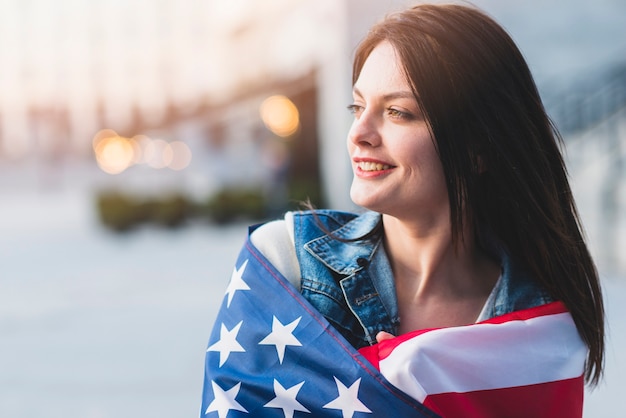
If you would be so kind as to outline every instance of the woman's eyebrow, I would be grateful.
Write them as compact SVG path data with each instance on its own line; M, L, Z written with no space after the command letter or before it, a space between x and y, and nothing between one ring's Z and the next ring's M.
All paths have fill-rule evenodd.
M386 100L399 99L410 99L415 100L415 97L413 93L409 91L396 91L398 92L393 92L387 93L382 96L382 99ZM360 90L356 87L353 88L353 92L356 96L360 97L364 97Z
M385 100L398 99L410 99L415 100L415 97L412 92L408 91L399 91L397 92L393 92L386 94L382 96Z

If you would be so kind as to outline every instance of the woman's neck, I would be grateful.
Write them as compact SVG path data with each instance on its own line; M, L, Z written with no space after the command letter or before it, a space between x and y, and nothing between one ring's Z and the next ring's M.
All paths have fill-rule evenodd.
M463 234L464 239L455 246L448 220L444 222L427 224L409 223L384 215L385 247L393 270L400 311L415 317L419 313L420 318L425 320L428 326L446 326L474 322L500 274L499 265L489 258L474 245L474 238L468 231ZM431 324L430 315L442 321ZM413 317L411 322L403 322L415 324L408 328L414 328L418 324ZM442 307L446 307L447 318L441 314Z
M401 278L410 277L417 293L433 291L431 280L438 277L438 286L448 282L459 281L457 272L464 272L463 276L467 276L467 271L472 268L472 246L462 243L455 250L449 222L431 223L409 223L389 216L383 215L385 247L395 275Z

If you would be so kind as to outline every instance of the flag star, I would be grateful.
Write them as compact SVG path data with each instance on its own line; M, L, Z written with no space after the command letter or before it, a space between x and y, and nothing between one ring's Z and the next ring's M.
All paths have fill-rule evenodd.
M234 268L231 277L226 293L228 297L227 304L229 308L236 291L240 290L242 291L246 290L250 290L250 288L247 284L242 277L245 270L247 266L248 260L246 260L239 269Z
M266 336L263 340L258 343L261 345L275 345L280 363L282 364L286 347L287 346L303 346L300 342L293 334L293 332L297 326L301 318L299 317L291 323L284 325L274 316L273 319L272 332Z
M213 412L217 412L219 418L226 418L230 410L233 410L248 413L248 411L239 404L235 399L240 389L241 381L227 391L224 391L219 385L212 381L212 386L214 395L214 399L205 411L205 415Z
M276 397L263 406L270 408L279 408L283 410L285 418L293 418L294 411L298 411L310 413L310 411L297 401L296 397L299 391L305 382L297 384L286 390L275 378L274 380L274 390Z
M246 351L239 343L236 339L243 321L240 321L232 330L228 330L224 324L221 324L220 335L220 340L215 343L208 348L207 351L218 352L220 353L220 358L219 367L221 367L227 360L231 352L244 352Z
M341 410L343 418L352 418L355 412L372 413L358 398L358 392L361 378L358 379L348 388L340 381L335 377L334 378L338 389L339 395L336 399L323 406L324 408Z

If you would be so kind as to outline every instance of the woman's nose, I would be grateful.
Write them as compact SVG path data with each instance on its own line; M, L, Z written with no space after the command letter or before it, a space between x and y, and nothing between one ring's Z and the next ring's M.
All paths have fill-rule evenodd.
M351 143L355 145L359 145L376 146L380 144L380 135L377 122L376 122L375 117L366 110L357 117L355 118L349 131L348 138Z

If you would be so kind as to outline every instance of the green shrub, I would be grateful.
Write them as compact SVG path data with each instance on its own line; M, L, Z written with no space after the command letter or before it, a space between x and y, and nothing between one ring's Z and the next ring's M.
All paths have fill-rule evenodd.
M152 207L150 220L157 224L168 227L176 227L181 225L190 217L190 208L191 204L185 197L178 195L173 196L152 202Z
M150 223L171 228L183 225L188 219L195 218L203 219L220 224L241 220L259 221L281 214L283 210L301 209L303 201L309 201L317 207L321 207L321 196L319 184L305 179L291 180L288 186L288 202L271 202L267 200L279 197L267 197L262 188L239 187L225 188L199 203L179 194L175 194L160 198L141 198L117 191L101 191L95 199L99 218L103 225L115 231L127 231L142 223Z
M98 195L97 200L97 207L100 220L105 226L117 231L126 231L148 219L150 210L147 205L130 197L117 192L105 192Z
M260 220L266 216L266 202L261 191L244 188L235 188L231 189L224 189L217 193L208 200L206 207L206 212L210 219L220 224L230 222L239 219L245 219Z

